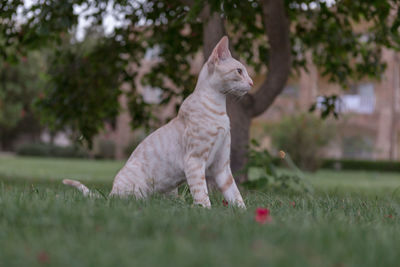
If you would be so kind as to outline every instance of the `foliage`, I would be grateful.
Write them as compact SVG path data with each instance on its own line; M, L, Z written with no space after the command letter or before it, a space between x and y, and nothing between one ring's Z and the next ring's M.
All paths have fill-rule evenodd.
M136 148L139 144L140 143L136 140L131 140L128 145L124 148L124 156L128 158L129 158L132 153Z
M334 125L329 122L318 118L311 114L304 113L294 116L290 116L285 118L274 126L271 131L272 141L273 144L276 149L281 150L290 155L293 160L301 169L314 171L321 165L321 149L328 145L331 140L334 136Z
M360 134L359 135L355 135L343 137L342 144L342 152L343 150L342 158L365 159L367 159L372 158L374 150L374 145L373 147L374 139L368 135L364 135Z
M46 88L44 98L37 103L43 117L43 121L55 131L67 128L73 132L75 140L87 141L90 147L92 139L104 125L104 120L113 120L119 114L119 105L118 98L121 93L120 88L122 82L131 81L135 75L127 72L129 62L138 62L142 57L141 48L136 46L135 36L136 28L122 28L116 29L112 36L105 36L102 32L101 25L109 1L49 1L45 3L35 2L30 8L22 7L22 1L10 1L0 4L0 10L8 10L0 20L4 30L3 34L8 46L13 46L15 51L22 54L38 47L49 47L54 52L50 60L51 67L49 74L51 85ZM93 25L87 31L86 39L80 42L67 32L73 32L78 22L78 15L73 12L78 7L87 11ZM14 24L18 7L25 16L24 23L19 22L19 27ZM129 18L130 22L135 24L134 13ZM4 58L9 59L11 54L3 54ZM15 34L9 34L12 30Z
M252 146L249 150L248 161L243 171L249 175L249 181L243 183L243 186L249 189L259 189L272 188L275 190L285 190L309 193L313 190L310 185L305 180L302 173L297 168L287 157L283 157L282 160L289 161L289 165L296 171L294 174L288 173L279 173L272 157L266 149L261 149L257 141L253 139L251 142Z
M35 2L28 8L22 6L22 1L10 0L0 3L0 48L2 58L12 63L19 59L15 55L24 54L27 50L54 44L62 44L68 32L75 29L78 22L77 8L84 10L94 26L101 26L107 14L112 14L119 22L113 33L100 36L87 55L78 50L68 49L59 53L53 62L56 67L51 74L53 85L47 92L42 104L43 110L47 115L47 122L55 128L68 127L78 132L82 139L90 142L95 134L103 127L103 120L114 119L118 112L118 98L121 83L127 81L133 86L137 72L147 48L160 47L160 53L140 82L163 90L161 105L166 104L175 97L182 99L194 88L195 78L190 72L190 63L203 45L203 24L202 11L206 4L225 19L226 29L231 38L235 53L258 72L266 68L269 56L264 25L260 24L262 14L259 1L177 1L154 0L150 1L100 0L79 0ZM311 60L330 81L346 86L351 80L366 77L378 78L386 66L381 60L382 48L398 49L400 41L399 35L400 17L392 14L399 1L336 1L286 0L285 5L291 25L292 62L294 70L304 69ZM133 127L152 124L151 104L145 103L140 93L134 89L127 92ZM17 12L20 8L26 19L17 23ZM327 107L325 116L335 109ZM127 68L130 61L137 68ZM80 46L75 39L73 43Z
M147 136L146 131L140 129L135 132L135 136L132 138L128 144L124 149L124 155L128 158L136 148L142 141Z
M99 159L113 159L115 158L115 154L116 146L114 141L105 139L100 139L97 143L97 148L95 153L95 157Z
M21 56L20 61L16 64L11 64L6 61L0 59L0 141L4 148L11 148L13 142L21 133L26 135L26 132L35 133L40 133L41 128L37 116L37 112L33 104L33 102L43 96L43 88L48 84L48 78L46 74L47 66L44 52L30 52L27 56Z
M324 119L328 117L329 115L333 115L336 120L339 116L339 113L337 112L337 108L336 104L340 98L339 97L338 95L335 94L328 96L323 96L323 100L319 103L321 107L320 106L321 111L320 116ZM317 103L315 102L309 107L309 112L314 112L317 108Z
M400 164L398 161L382 160L355 159L345 158L337 159L333 159L325 158L320 160L321 162L319 170L323 169L341 171L345 170L354 171L367 171L380 172L378 173L385 172L400 172ZM272 158L272 163L278 168L288 168L288 164L277 157ZM258 176L258 172L254 174Z
M52 83L45 89L45 96L37 105L43 115L43 120L53 127L52 129L57 130L67 128L75 134L75 139L90 141L94 135L98 133L103 126L104 121L115 119L119 112L119 104L118 99L121 93L120 87L121 71L121 65L126 64L119 53L110 53L110 51L119 50L119 45L112 40L90 35L84 42L73 44L66 44L55 49L50 59L50 67L48 74ZM68 37L64 42L69 42ZM92 43L96 43L95 47Z
M387 161L379 160L375 161L371 160L344 159L343 159L325 159L321 167L326 169L347 170L363 170L368 171L391 172L400 172L400 162L396 161Z
M19 146L16 151L17 155L24 156L34 156L49 157L51 152L51 146L46 144L38 143L27 143Z
M26 143L19 146L16 151L17 155L24 156L30 156L49 157L72 158L86 158L90 155L82 148L77 146L66 146L66 147L54 145L43 143Z

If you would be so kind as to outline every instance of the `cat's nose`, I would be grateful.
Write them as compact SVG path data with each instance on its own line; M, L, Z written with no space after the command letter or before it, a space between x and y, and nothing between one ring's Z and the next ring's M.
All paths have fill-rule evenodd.
M252 88L253 86L254 85L252 80L250 78L249 83L249 84Z

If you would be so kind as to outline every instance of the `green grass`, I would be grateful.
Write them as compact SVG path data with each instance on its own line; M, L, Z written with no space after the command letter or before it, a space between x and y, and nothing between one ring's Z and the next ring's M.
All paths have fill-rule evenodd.
M115 161L103 160L99 161L79 159L61 159L57 158L53 159L48 158L26 157L8 157L4 156L0 158L0 177L4 179L12 179L14 182L17 178L23 181L27 180L44 181L46 182L51 181L58 182L62 179L75 179L87 182L102 183L111 183L113 178L121 167L123 166L124 162L120 161Z
M400 196L400 173L386 173L370 171L337 171L321 170L313 174L306 174L312 184L319 190L338 192L351 192L364 193L374 195L378 194L385 195L395 194Z
M113 177L123 163L106 161L60 160L0 157L0 266L398 266L400 246L400 195L393 191L400 185L400 177L393 174L378 174L358 172L331 172L325 171L307 175L316 189L315 195L266 192L243 192L248 209L244 211L221 205L221 194L212 194L213 209L209 210L191 205L190 197L184 195L178 199L156 196L146 201L137 201L133 199L95 199L85 198L73 189L60 185L61 178L73 178L82 180L93 186L102 186L109 189ZM254 219L254 212L257 207L266 207L271 210L272 222L260 226Z

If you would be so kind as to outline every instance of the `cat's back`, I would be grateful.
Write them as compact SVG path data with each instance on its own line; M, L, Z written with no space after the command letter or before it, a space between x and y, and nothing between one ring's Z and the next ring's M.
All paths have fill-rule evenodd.
M162 160L161 153L164 154L162 158L168 157L172 153L177 152L181 149L181 145L179 141L179 136L183 130L183 125L178 118L174 118L169 122L152 133L143 140L132 153L131 158L144 157L145 160L150 160L146 157L151 155L159 160Z
M180 134L183 130L182 124L176 117L173 120L158 129L145 138L136 148L133 152L123 168L120 171L115 178L113 190L119 190L126 191L127 186L133 182L144 192L156 191L159 192L165 192L171 189L177 184L184 180L182 152L182 146L180 142Z

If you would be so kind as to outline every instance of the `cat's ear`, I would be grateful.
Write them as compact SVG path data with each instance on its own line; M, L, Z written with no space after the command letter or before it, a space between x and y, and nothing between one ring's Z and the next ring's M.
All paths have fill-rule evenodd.
M223 60L231 57L231 54L229 50L229 44L228 37L226 36L224 36L218 43L215 47L208 60L209 63L215 63L221 60Z

